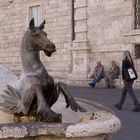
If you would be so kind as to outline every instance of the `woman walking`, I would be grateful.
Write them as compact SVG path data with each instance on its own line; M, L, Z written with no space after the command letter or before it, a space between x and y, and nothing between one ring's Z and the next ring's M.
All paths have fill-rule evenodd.
M134 70L134 65L131 55L129 51L125 51L123 55L124 55L124 58L122 62L122 76L124 84L124 86L122 92L121 98L119 103L114 105L116 106L115 107L119 109L121 109L126 97L127 93L127 91L133 100L133 101L135 108L131 111L140 112L140 105L137 99L132 86L134 82L134 79L130 79L128 80L127 72L125 71L129 68L133 68Z

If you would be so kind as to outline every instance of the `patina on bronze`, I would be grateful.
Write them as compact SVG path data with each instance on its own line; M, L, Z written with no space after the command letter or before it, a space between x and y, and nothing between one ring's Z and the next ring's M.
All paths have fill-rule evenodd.
M16 86L7 85L7 89L5 91L5 101L3 105L8 108L17 116L19 115L21 117L26 115L27 116L40 116L44 117L45 116L52 119L57 120L57 118L61 118L61 114L55 113L51 108L51 106L57 101L60 92L64 95L66 103L66 108L71 107L72 110L77 111L85 112L86 110L79 106L72 96L69 93L65 84L61 82L55 83L53 78L50 76L42 63L40 59L40 51L43 51L49 58L56 50L55 44L50 41L47 37L47 33L43 31L45 20L40 26L36 27L35 27L34 23L34 19L32 19L29 24L29 28L24 35L22 40L21 47L21 55L22 69L22 73L18 81L15 85Z

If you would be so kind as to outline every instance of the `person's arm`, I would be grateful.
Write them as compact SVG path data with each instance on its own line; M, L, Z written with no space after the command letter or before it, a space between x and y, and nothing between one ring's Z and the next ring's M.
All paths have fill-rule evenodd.
M94 72L96 76L97 74L97 72L96 67L95 65Z
M122 78L124 81L124 70L126 67L126 61L124 59L122 62Z
M111 67L108 73L110 76L112 73L112 67Z
M98 76L101 76L104 70L104 68L105 67L101 66L98 72Z
M122 70L125 69L125 60L123 60L122 63Z

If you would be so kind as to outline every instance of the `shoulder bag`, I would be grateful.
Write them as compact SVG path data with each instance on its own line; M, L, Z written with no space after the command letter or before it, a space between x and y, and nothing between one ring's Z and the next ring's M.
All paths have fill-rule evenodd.
M125 80L128 81L136 80L138 77L137 73L135 69L136 68L131 67L126 69L125 69L124 73L125 77Z

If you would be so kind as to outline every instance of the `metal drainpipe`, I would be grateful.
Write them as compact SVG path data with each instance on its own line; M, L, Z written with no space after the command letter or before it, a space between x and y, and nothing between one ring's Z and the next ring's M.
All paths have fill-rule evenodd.
M73 28L75 28L74 15L74 4L75 0L72 0L72 3L71 8L72 6L71 11L71 24L72 30L71 35L72 33L71 37L72 35L72 41L75 40L75 29Z
M73 47L73 40L75 40L75 34L74 25L75 27L74 18L74 4L75 0L71 0L71 47ZM71 50L70 49L71 58L70 71L68 72L72 73L73 67L73 55Z

